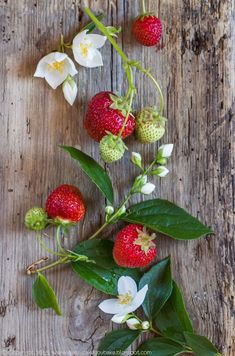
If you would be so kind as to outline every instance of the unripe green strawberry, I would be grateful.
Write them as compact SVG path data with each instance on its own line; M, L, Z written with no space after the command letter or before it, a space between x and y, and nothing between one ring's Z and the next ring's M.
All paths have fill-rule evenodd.
M138 140L142 143L152 143L157 141L162 138L165 132L165 125L166 119L160 115L154 107L147 107L145 108L139 112L136 118L136 133Z
M47 214L43 208L38 207L34 207L29 210L26 213L24 223L25 221L25 225L28 229L38 231L43 230L46 226L48 222L48 219Z
M121 159L125 151L126 147L124 143L121 138L110 133L107 133L101 140L99 146L100 154L102 159L107 163L111 163L120 159Z

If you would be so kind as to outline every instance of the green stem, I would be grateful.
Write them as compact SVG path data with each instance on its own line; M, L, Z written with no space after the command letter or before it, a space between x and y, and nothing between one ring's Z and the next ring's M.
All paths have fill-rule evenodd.
M63 255L64 257L64 254L56 252L52 251L54 250L49 249L45 243L42 239L39 233L37 233L36 236L37 240L38 240L41 247L46 251L51 254L62 257Z
M162 336L164 335L157 330L151 326L149 330L156 334L160 336Z
M64 253L65 251L62 246L61 243L60 235L61 231L61 226L59 225L57 226L56 235L56 239L58 250Z
M146 12L145 0L142 0L142 13L145 14Z
M118 137L121 137L124 130L130 114L131 112L132 105L133 101L134 94L134 90L132 88L130 95L130 97L128 109L125 119L121 128L118 134Z
M85 12L90 18L94 23L99 30L107 37L109 41L119 54L123 60L124 62L128 62L128 58L113 38L109 33L105 26L100 22L90 10L89 8L85 7L84 10Z
M61 264L66 263L71 259L67 256L65 257L60 259L52 263L38 269L33 270L32 269L31 274L34 274L38 272L41 272L54 267Z
M101 231L102 231L116 219L120 212L120 211L125 205L129 200L132 195L130 191L124 201L115 213L111 216L109 220L104 223L94 234L89 237L89 239L92 239L99 235Z

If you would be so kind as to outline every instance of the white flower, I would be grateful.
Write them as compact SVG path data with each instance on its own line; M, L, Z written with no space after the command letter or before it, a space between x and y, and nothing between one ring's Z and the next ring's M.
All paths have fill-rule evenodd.
M132 152L131 156L131 160L137 167L142 168L141 159L142 159L140 154L135 152Z
M77 94L77 86L75 81L74 81L70 75L69 75L63 84L62 88L64 96L68 103L72 106L76 98Z
M155 187L155 185L151 183L146 183L141 189L141 193L146 194L144 195L148 195L150 194L154 191Z
M59 52L52 52L41 59L38 64L36 70L34 74L35 77L39 77L44 78L51 87L55 89L64 82L68 75L73 76L78 73L73 62L68 56L67 54Z
M112 215L114 212L114 207L109 205L110 206L106 206L105 209L105 213L108 215Z
M158 155L162 158L169 158L171 156L173 148L173 144L165 144L161 146L160 146L158 151Z
M169 172L169 170L164 166L161 166L157 167L153 172L152 170L152 174L156 175L160 177L165 177Z
M133 318L131 318L127 320L126 323L129 329L134 330L140 329L141 324L140 323L138 320L139 319Z
M143 321L141 324L142 329L144 330L148 330L150 328L150 324L149 321Z
M121 276L118 281L118 296L119 297L105 300L99 304L99 308L104 312L110 314L114 314L118 316L124 316L129 313L131 313L140 307L144 300L148 289L148 285L145 285L141 290L137 291L137 286L135 280L128 276Z
M83 31L77 34L73 40L72 49L76 62L83 66L91 68L101 66L103 65L103 62L102 57L100 53L97 49L102 47L105 44L106 38L105 36L94 34L87 34L88 29Z

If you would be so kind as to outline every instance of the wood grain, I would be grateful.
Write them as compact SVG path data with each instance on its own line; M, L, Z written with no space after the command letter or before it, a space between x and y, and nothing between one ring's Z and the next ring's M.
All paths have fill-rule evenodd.
M25 266L45 254L38 245L32 233L28 233L23 225L24 212L31 206L44 204L48 193L61 183L71 183L79 186L87 200L88 212L86 218L65 242L66 246L72 246L97 228L103 219L104 199L73 162L58 148L58 144L75 145L99 160L97 145L84 132L82 124L87 102L92 95L101 90L123 91L125 86L120 59L108 43L102 50L104 67L91 70L80 67L77 78L79 97L73 108L64 101L61 90L52 91L43 80L32 78L37 63L41 57L56 47L61 32L67 40L87 21L81 8L86 4L96 12L104 11L108 14L105 22L110 25L121 25L123 29L119 42L130 58L138 59L147 67L151 67L162 86L166 100L165 114L168 119L168 130L163 142L175 142L174 156L169 165L172 175L158 183L156 195L172 200L213 228L216 236L192 242L179 242L166 238L159 238L158 244L159 258L172 254L175 279L181 284L195 329L200 333L208 336L226 356L235 355L234 334L234 297L233 280L234 272L233 207L232 175L234 146L232 140L232 120L234 113L234 42L234 0L181 0L149 1L149 8L159 14L164 24L164 36L161 49L143 48L135 43L130 33L131 23L139 10L139 1L114 0L110 1L44 0L0 0L0 29L1 43L0 64L1 90L0 94L1 142L1 250L0 256L1 274L0 305L0 355L80 355L84 352L91 356L103 334L112 328L109 318L97 309L97 305L104 296L84 283L67 268L46 273L57 293L64 316L60 318L49 311L39 311L32 302L30 289L33 280L24 274ZM123 160L105 168L113 178L117 203L122 199L135 173L127 155ZM139 74L135 79L139 89L136 109L156 101L153 87ZM139 151L150 161L157 146L141 146L132 139L127 139L130 150Z

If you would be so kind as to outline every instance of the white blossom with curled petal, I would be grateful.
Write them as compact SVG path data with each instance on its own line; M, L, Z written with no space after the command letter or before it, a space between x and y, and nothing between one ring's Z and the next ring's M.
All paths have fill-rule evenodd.
M141 306L145 298L148 288L148 284L138 291L136 283L131 277L127 276L121 276L118 281L118 294L117 298L114 298L105 300L99 304L99 308L104 312L110 314L114 314L115 318L114 316L113 320L121 320L123 318L117 319L117 316L124 317L129 313L133 312Z
M55 89L65 81L68 75L73 76L78 73L73 62L68 56L67 54L59 52L52 52L41 59L38 64L35 72L34 77L44 78L51 87Z
M105 44L106 38L105 36L94 34L87 34L88 30L84 30L76 35L73 40L72 47L73 54L76 62L82 66L84 66L90 68L98 67L103 65L103 62L102 57L99 51L97 50L100 48Z

